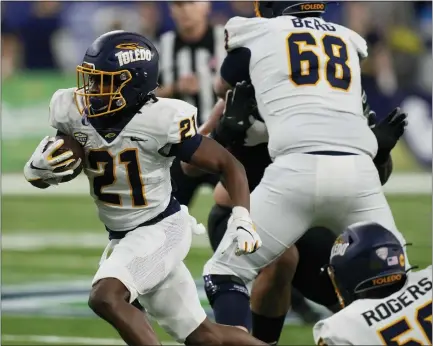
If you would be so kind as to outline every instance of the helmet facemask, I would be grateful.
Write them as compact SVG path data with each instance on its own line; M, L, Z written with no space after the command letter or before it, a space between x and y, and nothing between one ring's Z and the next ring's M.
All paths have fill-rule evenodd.
M95 69L93 64L85 63L81 65L77 66L77 89L75 92L75 103L81 115L85 114L89 117L97 117L113 113L118 111L126 106L126 101L122 94L122 90L125 86L132 78L131 73L127 70L123 70L112 72L103 71Z

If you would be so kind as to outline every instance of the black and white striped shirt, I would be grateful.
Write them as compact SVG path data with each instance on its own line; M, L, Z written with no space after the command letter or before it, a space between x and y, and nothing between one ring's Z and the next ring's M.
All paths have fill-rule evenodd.
M160 60L160 66L161 70L160 79L162 86L167 85L173 85L180 77L195 74L199 80L199 93L196 95L182 95L176 94L172 97L181 99L197 107L198 109L198 119L199 125L206 121L217 99L213 88L214 82L226 53L224 46L224 26L210 26L200 41L193 43L184 42L175 31L171 31L164 33L161 37L159 42Z

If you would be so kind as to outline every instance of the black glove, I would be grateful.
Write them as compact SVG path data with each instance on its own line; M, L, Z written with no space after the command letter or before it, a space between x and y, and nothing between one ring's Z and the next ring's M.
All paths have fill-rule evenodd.
M226 92L226 106L222 117L216 129L211 136L221 144L225 146L232 144L234 142L243 142L247 131L258 117L257 105L256 102L254 89L252 85L244 81L236 84L235 88Z
M407 114L402 112L398 106L383 120L379 123L375 125L371 125L369 120L370 126L377 139L378 145L378 153L376 157L378 161L382 162L386 161L392 149L393 149L404 132L407 124ZM375 113L374 116L375 119Z

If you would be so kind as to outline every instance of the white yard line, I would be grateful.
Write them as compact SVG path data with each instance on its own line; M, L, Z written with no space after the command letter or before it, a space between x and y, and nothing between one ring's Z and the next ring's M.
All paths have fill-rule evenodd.
M120 345L124 346L126 345L123 341L119 339L109 338L102 338L80 337L57 336L53 335L15 335L5 334L1 336L2 341L17 342L35 342L47 344L62 345L73 345L71 344L80 345ZM162 345L182 345L175 342L171 341L162 341Z
M42 190L33 187L26 182L22 174L2 174L1 193L7 195L39 195L43 196L50 195L77 195L82 196L89 194L89 185L86 177L81 175L72 181L68 183ZM393 194L431 194L432 186L432 174L428 172L420 173L394 173L384 188L386 193ZM199 193L209 194L212 190L208 187L203 187Z
M50 195L72 195L87 196L89 193L89 183L85 175L83 174L70 182L56 186L53 186L47 189L39 189L32 186L27 182L22 174L12 173L14 174L3 174L1 178L1 193L4 195L39 195L43 196ZM208 194L212 192L211 187L202 187L200 193Z

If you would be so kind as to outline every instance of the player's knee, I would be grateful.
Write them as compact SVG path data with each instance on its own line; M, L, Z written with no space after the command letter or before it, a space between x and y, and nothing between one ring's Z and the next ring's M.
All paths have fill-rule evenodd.
M270 281L276 285L283 286L289 284L292 280L296 271L299 259L299 255L296 246L291 246L275 261L261 271L260 275L264 275L268 277Z
M89 296L88 305L97 315L102 316L108 314L106 313L115 312L117 308L119 303L124 302L129 296L129 292L123 284L119 280L112 278L104 279L97 282L92 288Z
M239 294L245 296L249 299L249 295L248 290L245 285L241 279L233 275L204 275L204 285L206 294L209 302L211 306L212 306L218 296L225 293Z
M215 345L215 346L224 344L224 339L221 331L217 324L213 323L208 319L206 318L200 325L197 329L192 332L185 340L185 345Z

